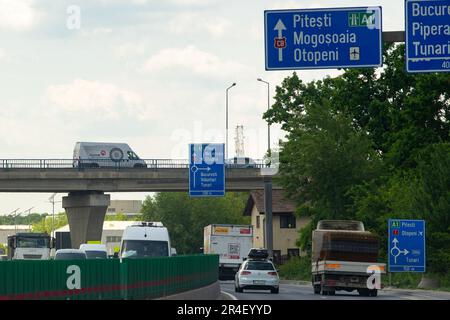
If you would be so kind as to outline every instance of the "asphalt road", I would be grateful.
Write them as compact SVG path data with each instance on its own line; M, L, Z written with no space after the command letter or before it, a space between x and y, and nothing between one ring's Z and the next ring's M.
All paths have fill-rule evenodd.
M250 290L246 290L242 293L238 293L234 291L234 281L221 281L221 290L231 295L239 300L376 300L450 300L450 292L446 292L422 290L412 290L386 289L380 290L377 297L360 297L356 291L350 293L343 291L336 292L335 296L330 296L314 295L311 285L293 284L281 283L279 294L271 294L269 290L265 291Z

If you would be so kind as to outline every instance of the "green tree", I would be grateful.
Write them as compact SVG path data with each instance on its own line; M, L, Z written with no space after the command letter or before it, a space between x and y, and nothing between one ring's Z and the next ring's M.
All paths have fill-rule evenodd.
M35 232L40 232L44 233L51 234L53 230L55 230L68 224L68 221L67 216L65 212L61 212L57 214L56 213L55 217L46 215L39 221L32 224L32 231Z
M290 196L298 203L298 214L312 216L312 223L304 228L298 241L306 250L309 245L310 233L317 220L325 218L359 219L363 221L368 229L382 236L381 256L386 255L387 218L417 218L427 220L427 242L429 270L442 273L449 263L448 246L450 233L449 184L450 100L450 73L409 74L405 71L404 58L404 45L396 46L384 46L384 69L346 69L341 76L303 83L296 73L284 79L281 85L276 88L275 102L263 117L271 123L279 123L287 133L286 140L281 143L280 158L280 181Z
M217 223L246 224L250 222L248 217L242 216L248 194L227 193L225 197L217 198L190 198L187 193L158 193L153 197L148 196L142 205L143 221L161 221L169 230L172 242L172 246L176 248L178 253L186 254L199 252L199 248L203 246L203 230L206 225Z

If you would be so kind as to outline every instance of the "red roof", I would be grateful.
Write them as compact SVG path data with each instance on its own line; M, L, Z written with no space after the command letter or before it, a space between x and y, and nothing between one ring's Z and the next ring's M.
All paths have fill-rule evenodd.
M293 201L289 199L283 194L283 190L277 190L273 189L272 192L272 214L289 213L294 213L295 209L295 205ZM265 210L264 205L264 190L258 190L254 191L251 191L244 210L243 215L250 216L254 205L259 213L264 214Z

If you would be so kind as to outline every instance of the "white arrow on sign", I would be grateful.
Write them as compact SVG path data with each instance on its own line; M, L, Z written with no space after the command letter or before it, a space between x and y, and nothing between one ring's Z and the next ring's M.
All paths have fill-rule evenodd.
M277 30L278 32L278 39L282 39L283 37L282 33L284 29L285 31L286 29L286 28L284 24L280 18L275 26L274 30ZM282 48L279 48L278 51L278 58L280 62L283 61Z
M410 252L406 249L400 250L397 246L397 244L400 242L396 239L398 238L393 237L395 238L392 241L392 242L394 245L391 250L391 253L394 257L394 261L396 265L397 261L397 257L401 254L406 255Z

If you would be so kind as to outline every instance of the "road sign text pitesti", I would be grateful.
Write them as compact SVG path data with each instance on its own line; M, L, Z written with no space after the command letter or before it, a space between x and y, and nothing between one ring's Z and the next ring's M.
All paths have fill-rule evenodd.
M425 220L410 220L390 219L388 229L389 234L388 239L389 272L425 272L426 266L425 243Z
M225 174L224 151L224 144L189 144L189 156L190 160L189 165L189 196L225 196Z
M357 7L353 8L309 9L275 10L265 10L265 58L266 70L316 69L323 68L376 67L382 66L382 12L381 7Z
M406 33L405 37L406 45L406 67L408 72L450 72L450 0L406 0L405 7L405 27Z

